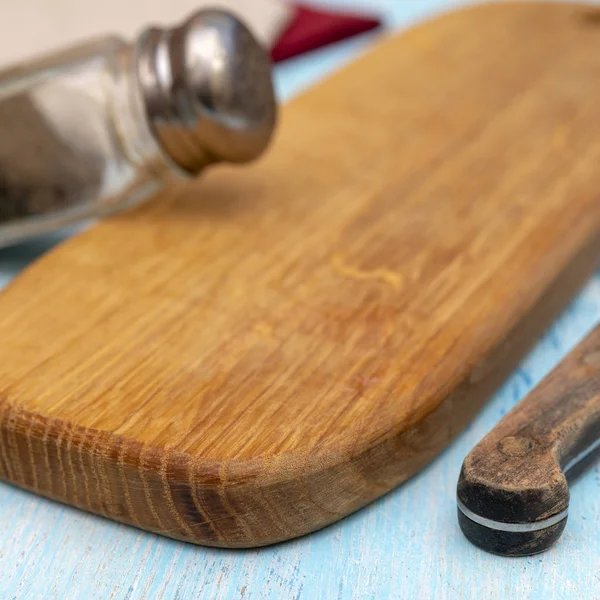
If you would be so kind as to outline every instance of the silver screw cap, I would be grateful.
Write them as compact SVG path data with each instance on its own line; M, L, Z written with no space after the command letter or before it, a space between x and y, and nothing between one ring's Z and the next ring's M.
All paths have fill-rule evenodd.
M211 9L196 13L179 26L171 29L152 28L145 31L137 41L136 52L137 75L149 124L160 145L173 161L192 174L196 174L209 164L223 161L239 163L249 161L259 156L268 145L275 127L277 108L273 87L271 61L266 51L242 22L226 11Z

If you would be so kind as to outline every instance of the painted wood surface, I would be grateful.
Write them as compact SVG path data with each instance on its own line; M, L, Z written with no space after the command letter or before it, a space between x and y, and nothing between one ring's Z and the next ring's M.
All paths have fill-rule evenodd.
M510 560L484 554L465 541L456 523L454 492L460 466L465 455L513 404L519 400L600 317L600 279L594 279L506 384L454 444L417 477L359 513L311 536L262 550L230 551L204 549L162 539L38 498L6 485L0 485L0 592L3 598L180 598L413 598L417 597L454 598L600 598L600 580L597 574L600 558L599 502L597 496L600 475L595 468L574 485L569 528L555 549L540 557ZM360 49L365 40L284 66L279 74L281 87L291 93L307 79L312 68L314 78ZM36 249L31 246L2 252L0 262L6 277L35 255ZM420 16L428 3L381 4L390 11L390 21L397 23Z

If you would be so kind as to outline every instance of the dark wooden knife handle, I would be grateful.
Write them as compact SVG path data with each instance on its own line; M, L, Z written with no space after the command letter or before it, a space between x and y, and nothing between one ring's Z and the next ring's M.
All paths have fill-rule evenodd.
M484 549L498 554L516 556L533 554L546 550L559 538L566 524L569 499L569 490L566 474L597 448L600 435L600 326L598 326L522 401L474 448L464 461L457 487L458 518L461 528L469 540Z

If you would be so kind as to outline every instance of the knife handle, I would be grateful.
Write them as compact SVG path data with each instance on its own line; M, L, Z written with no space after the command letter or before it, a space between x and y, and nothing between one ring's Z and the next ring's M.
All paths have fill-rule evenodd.
M488 551L507 556L529 555L544 551L557 541L566 525L569 501L568 472L589 462L585 460L600 444L600 326L598 326L470 452L463 464L457 488L458 519L462 531L471 542Z

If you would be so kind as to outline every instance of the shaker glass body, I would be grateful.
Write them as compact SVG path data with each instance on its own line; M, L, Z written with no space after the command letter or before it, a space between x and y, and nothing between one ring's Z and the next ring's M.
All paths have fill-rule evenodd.
M0 246L24 238L30 233L53 229L88 217L110 212L112 208L130 205L154 192L169 173L175 172L161 152L146 123L142 102L133 71L133 52L128 44L115 37L107 37L0 73Z

